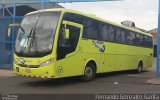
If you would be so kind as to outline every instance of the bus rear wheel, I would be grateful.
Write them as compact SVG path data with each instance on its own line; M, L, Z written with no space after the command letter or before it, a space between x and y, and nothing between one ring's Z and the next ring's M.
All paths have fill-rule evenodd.
M92 63L88 63L85 68L84 71L84 73L82 77L81 76L82 81L87 82L93 80L96 74L96 68L94 64Z

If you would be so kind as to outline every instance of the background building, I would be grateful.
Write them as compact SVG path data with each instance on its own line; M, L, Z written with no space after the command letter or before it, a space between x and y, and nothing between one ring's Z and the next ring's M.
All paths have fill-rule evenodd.
M133 28L139 30L143 32L147 32L147 31L138 27L136 27L135 22L134 22L127 20L120 23L123 25L131 28Z

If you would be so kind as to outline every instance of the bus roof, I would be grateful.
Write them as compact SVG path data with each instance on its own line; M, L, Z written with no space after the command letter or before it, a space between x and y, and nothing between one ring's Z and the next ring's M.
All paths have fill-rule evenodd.
M48 9L40 10L32 12L29 13L25 15L25 16L36 13L43 12L57 11L68 12L77 14L85 16L91 18L104 22L108 23L112 25L120 27L131 31L137 32L142 34L147 35L152 37L152 35L148 33L143 32L137 29L132 28L125 26L124 26L120 24L115 23L111 21L106 20L96 16L95 14L93 17L93 14L89 14L74 10L63 8L51 8L53 9Z

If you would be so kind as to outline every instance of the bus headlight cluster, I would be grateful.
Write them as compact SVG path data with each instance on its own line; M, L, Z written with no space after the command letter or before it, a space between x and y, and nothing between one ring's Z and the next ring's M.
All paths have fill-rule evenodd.
M46 61L40 64L40 67L46 66L52 64L54 61L53 57L52 59Z

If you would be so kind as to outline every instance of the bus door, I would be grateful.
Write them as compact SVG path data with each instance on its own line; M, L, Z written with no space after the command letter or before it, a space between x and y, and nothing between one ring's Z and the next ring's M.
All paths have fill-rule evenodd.
M83 55L81 46L80 45L80 39L82 36L83 29L83 25L76 23L68 21L63 21L63 24L61 26L58 39L57 52L57 56L56 69L56 73L57 77L60 77L73 76L82 74L83 65L83 59L82 59L84 55ZM63 38L66 36L68 38ZM63 35L66 34L68 35Z

